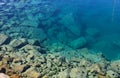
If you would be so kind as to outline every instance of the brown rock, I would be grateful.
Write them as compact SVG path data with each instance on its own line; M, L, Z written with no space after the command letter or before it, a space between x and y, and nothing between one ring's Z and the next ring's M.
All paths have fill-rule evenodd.
M7 73L9 70L9 66L6 64L4 64L0 66L0 72L5 73Z
M40 78L41 76L41 74L36 71L34 67L31 67L31 68L27 70L27 71L23 73L25 75L29 78Z
M12 68L15 68L13 69L15 72L19 72L19 73L27 71L30 67L30 65L22 64L24 65L16 65Z
M14 74L9 77L11 78L20 78L20 76L16 74Z

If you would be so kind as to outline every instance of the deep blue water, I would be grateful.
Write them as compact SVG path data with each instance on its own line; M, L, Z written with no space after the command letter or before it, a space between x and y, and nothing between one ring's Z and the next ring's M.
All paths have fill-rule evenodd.
M112 58L116 58L119 53L120 55L120 47L113 42L119 41L120 37L120 19L120 1L118 0L73 0L67 1L63 0L59 1L56 1L56 6L58 6L63 9L63 13L68 14L72 13L75 21L76 24L77 22L77 25L75 25L81 32L82 30L81 34L79 31L78 33L82 35L80 35L76 34L79 36L86 36L85 32L87 28L95 28L99 31L100 35L92 37L95 39L90 41L88 38L88 44L87 46L88 48L96 50L101 51L107 56L105 57ZM92 42L92 41L96 41L97 42ZM74 30L74 25L73 27ZM77 31L76 29L75 31ZM120 42L116 42L118 43Z
M80 43L83 45L77 48L73 46L72 48L76 49L87 48L96 52L102 51L105 56L110 59L119 59L120 57L120 26L120 1L118 0L22 0L24 1L16 0L1 0L0 3L0 21L4 23L0 24L0 29L1 33L4 33L11 36L12 37L23 37L41 40L44 41L47 39L49 39L48 43L60 42L64 44L69 46L70 43L75 40L79 38L85 38L86 42L87 43ZM74 46L74 43L70 44Z

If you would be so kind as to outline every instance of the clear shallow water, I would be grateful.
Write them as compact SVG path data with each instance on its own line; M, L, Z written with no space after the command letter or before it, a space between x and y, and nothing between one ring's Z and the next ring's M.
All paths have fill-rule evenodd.
M118 0L90 0L85 0L87 1L81 0L71 0L67 1L63 0L51 0L53 1L47 0L32 0L34 1L26 0L22 1L12 0L2 0L4 1L0 1L0 21L1 21L0 25L0 29L1 33L4 33L12 37L19 38L19 37L26 38L38 39L40 42L44 44L44 42L52 44L53 43L59 42L70 47L74 49L74 50L84 48L88 48L93 51L96 52L102 51L105 56L110 59L119 59L120 57L120 26L120 1Z

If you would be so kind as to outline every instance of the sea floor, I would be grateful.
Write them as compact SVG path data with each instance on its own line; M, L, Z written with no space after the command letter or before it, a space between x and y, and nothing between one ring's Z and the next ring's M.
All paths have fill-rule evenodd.
M119 24L120 26L119 17L120 15L115 13L113 22L111 19L111 11L112 7L107 3L103 8L103 5L98 5L95 1L92 6L86 1L82 3L78 1L75 5L73 0L66 1L63 5L62 0L58 1L44 0L2 0L0 3L0 78L120 78L120 39L119 30L120 32ZM104 2L100 0L101 4ZM73 1L72 4L74 5L71 5L71 1ZM108 7L109 8L105 8L105 6Z
M52 49L51 47L51 49L45 46L39 46L34 43L38 42L35 40L22 38L16 39L12 39L9 37L3 34L0 34L0 75L1 78L120 78L120 60L116 60L112 61L107 60L102 53L96 53L96 54L90 50L86 48L82 48L78 50L65 50L59 47L58 47L56 51L55 45ZM69 57L65 57L65 55L67 56ZM65 53L67 54L62 54ZM76 53L76 57L75 55Z

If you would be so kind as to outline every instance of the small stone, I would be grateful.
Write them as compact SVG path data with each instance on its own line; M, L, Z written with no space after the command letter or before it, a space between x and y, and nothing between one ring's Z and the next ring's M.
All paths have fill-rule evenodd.
M47 66L49 69L52 65L53 64L49 61L47 61Z
M34 56L35 55L31 54L26 57L26 61L30 62L32 58L34 58ZM34 59L33 59L33 60L34 60Z
M25 65L16 65L12 67L14 67L14 71L17 72L21 73L22 72L25 70L26 70L27 65L23 64Z
M54 59L55 57L56 56L52 54L48 54L47 57L49 59Z
M84 59L80 59L82 60L80 61L79 66L82 66L87 67L91 65L91 64L88 60Z
M97 72L97 73L101 72L101 69L99 65L98 64L94 64L91 66L87 68L89 69L87 69L90 73Z
M28 54L29 53L32 55L39 54L37 53L41 54L40 53L38 50L32 49L33 50L29 50Z
M69 74L67 70L59 72L58 76L57 74L58 78L69 78Z
M80 68L76 67L78 68L72 68L70 74L70 78L87 78L87 72L85 68Z
M15 59L15 56L12 62L12 64L15 64L20 63L21 65L22 59L23 58L16 57Z
M98 78L110 78L108 76L100 75L99 73Z
M46 76L41 77L44 78L49 78L49 77L45 75Z
M8 38L9 40L8 36L4 35L5 34L0 34L0 45L1 45L8 42L9 41Z
M50 71L48 74L48 76L51 76L56 74L56 71Z
M119 76L119 74L111 70L108 70L107 72L107 76L111 78L118 78Z
M74 57L70 60L73 62L77 62L80 63L81 60L78 58Z
M8 45L2 45L1 48L1 50L10 52L15 50L14 49L12 46Z
M27 44L28 45L26 45L20 49L22 50L26 50L24 51L29 52L31 50L35 50L40 51L41 49L41 47L37 46L35 46Z
M63 63L61 62L64 62L64 58L61 56L58 57L53 60L56 65L59 66Z
M40 56L39 61L40 62L44 63L46 60L44 56Z
M39 41L34 39L28 39L28 43L31 45L40 45Z
M23 74L27 75L28 78L41 78L41 73L37 72L34 67L32 67L25 72Z
M19 40L23 42L25 44L29 43L27 42L29 41L25 38L20 38Z

